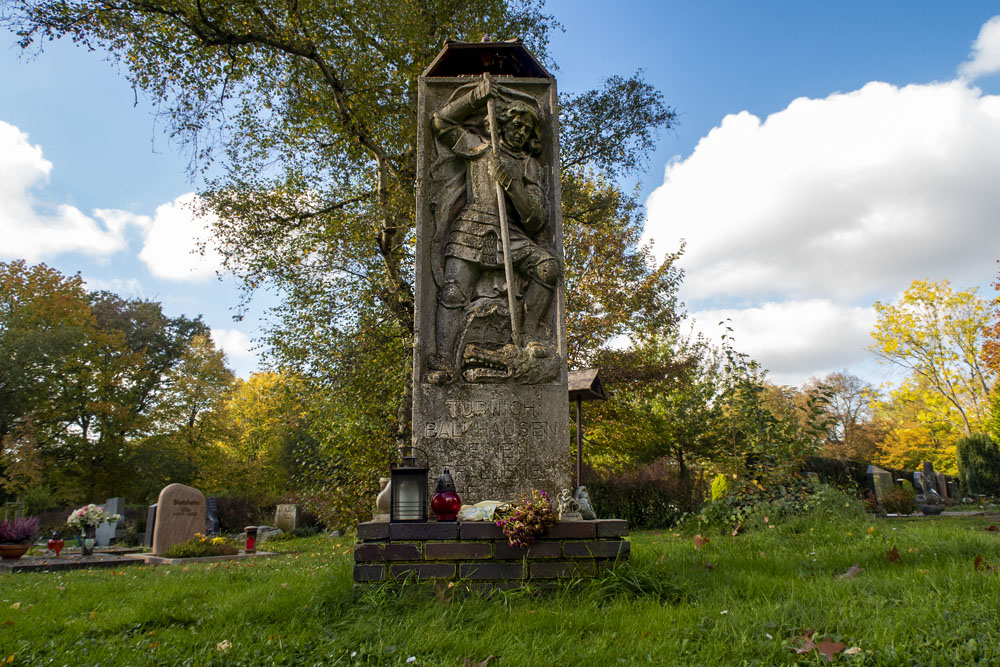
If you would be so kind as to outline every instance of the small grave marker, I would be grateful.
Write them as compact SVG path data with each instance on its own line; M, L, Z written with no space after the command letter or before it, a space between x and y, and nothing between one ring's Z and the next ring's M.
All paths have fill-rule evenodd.
M286 532L294 531L297 526L298 514L298 506L295 504L280 504L276 506L274 523L277 527Z

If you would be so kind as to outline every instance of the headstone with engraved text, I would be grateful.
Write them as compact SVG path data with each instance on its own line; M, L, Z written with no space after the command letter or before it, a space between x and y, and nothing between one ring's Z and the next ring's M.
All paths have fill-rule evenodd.
M298 520L298 506L295 504L278 504L276 507L274 520L275 526L286 532L292 531L296 529Z
M159 493L151 552L157 555L175 544L189 540L197 533L204 533L206 524L206 500L204 495L195 488L175 483L167 486Z

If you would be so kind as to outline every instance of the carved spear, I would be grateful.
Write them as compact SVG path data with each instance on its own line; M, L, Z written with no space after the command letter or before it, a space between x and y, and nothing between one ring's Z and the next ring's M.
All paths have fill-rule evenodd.
M498 179L495 184L497 198L505 274L513 342L519 348L523 347L523 343L516 309L517 303L514 291L514 276L511 256L508 224L504 191ZM490 95L487 99L487 112L493 158L499 163L500 159L497 136L497 125L494 95ZM483 72L484 81L490 82L490 74Z

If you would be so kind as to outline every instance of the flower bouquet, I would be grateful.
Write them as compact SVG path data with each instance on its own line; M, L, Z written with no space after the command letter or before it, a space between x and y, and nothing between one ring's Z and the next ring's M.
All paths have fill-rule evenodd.
M68 525L82 531L86 528L91 527L95 527L100 524L109 521L117 521L121 515L111 515L102 507L90 504L73 511L67 520Z
M552 509L551 503L545 491L532 490L530 499L527 495L522 495L520 501L512 506L497 523L512 547L526 547L533 543L537 537L544 535L556 523L557 518Z

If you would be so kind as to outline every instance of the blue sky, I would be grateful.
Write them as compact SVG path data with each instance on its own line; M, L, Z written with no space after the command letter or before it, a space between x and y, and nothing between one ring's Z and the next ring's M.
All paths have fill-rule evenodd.
M583 91L611 74L628 74L640 68L681 116L677 129L663 134L640 183L648 208L647 236L664 252L686 239L684 298L698 328L715 337L720 318L733 319L737 343L771 369L773 380L792 384L845 367L877 383L887 378L866 350L874 299L891 300L917 278L951 279L957 287L976 286L990 297L1000 255L1000 227L990 217L1000 206L996 177L1000 164L1000 21L982 29L997 11L995 3L621 2L554 0L547 5L566 28L551 41L561 91ZM240 323L231 320L238 297L232 280L212 278L210 265L195 266L185 252L199 227L178 204L199 185L187 178L187 156L156 127L152 108L97 54L57 42L36 60L24 62L8 34L0 65L0 257L46 262L66 273L81 272L92 286L158 299L170 314L203 314L242 376L255 368L256 356L249 348L261 307Z

